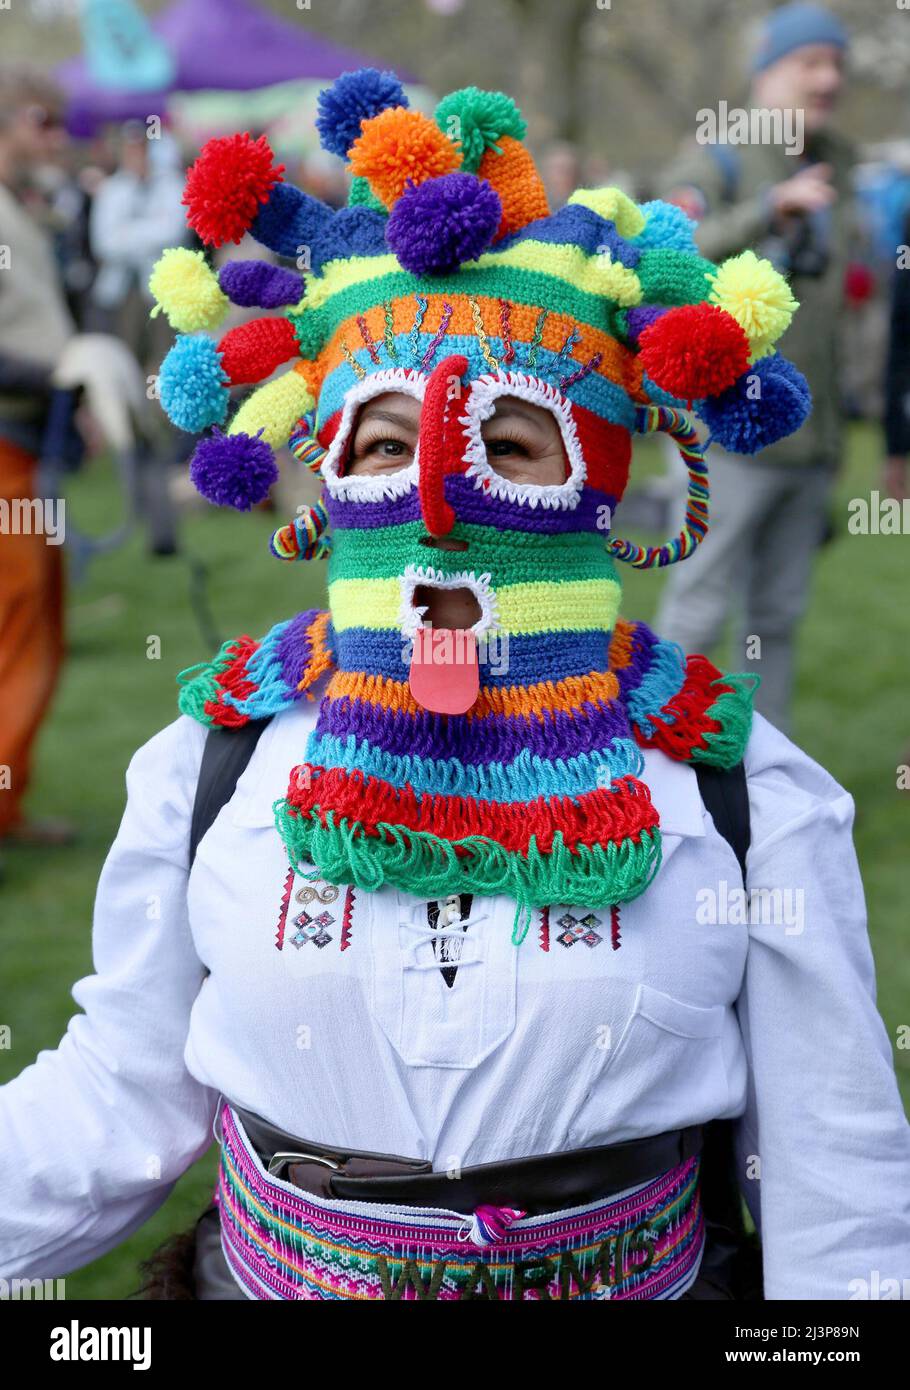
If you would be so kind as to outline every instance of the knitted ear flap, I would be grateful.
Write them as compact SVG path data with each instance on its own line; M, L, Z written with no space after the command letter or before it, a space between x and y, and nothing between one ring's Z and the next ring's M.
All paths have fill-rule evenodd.
M643 547L626 539L612 538L606 544L607 551L617 559L640 569L666 566L688 557L699 545L708 531L709 497L708 471L705 456L707 445L699 442L695 429L685 413L668 407L651 405L637 408L637 433L664 431L673 438L687 467L689 479L684 527L678 536L658 547Z

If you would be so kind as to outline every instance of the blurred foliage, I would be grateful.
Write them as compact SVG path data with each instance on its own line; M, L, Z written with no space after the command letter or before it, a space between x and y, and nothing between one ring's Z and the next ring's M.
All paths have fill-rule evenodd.
M740 103L746 93L745 76L751 31L770 5L756 6L753 0L459 0L308 0L259 0L276 13L389 64L399 63L440 92L470 83L509 90L522 104L536 148L554 139L572 139L616 167L651 172L672 155L680 139L694 132L697 111L723 98ZM855 37L852 66L854 76L841 124L858 140L876 140L910 131L910 11L876 0L829 0L829 7L844 17ZM26 57L50 64L79 50L73 0L10 0L11 9L0 12L0 49L6 58ZM167 0L140 0L143 9L154 14Z

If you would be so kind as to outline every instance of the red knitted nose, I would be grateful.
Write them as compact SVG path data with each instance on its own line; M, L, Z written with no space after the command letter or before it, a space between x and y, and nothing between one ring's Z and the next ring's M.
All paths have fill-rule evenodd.
M421 414L419 436L419 498L425 526L431 535L443 536L451 532L456 515L444 496L444 481L447 473L457 471L462 467L463 438L458 420L462 407L461 390L450 399L450 390L453 380L460 381L468 367L467 358L461 355L451 355L437 365L427 383Z

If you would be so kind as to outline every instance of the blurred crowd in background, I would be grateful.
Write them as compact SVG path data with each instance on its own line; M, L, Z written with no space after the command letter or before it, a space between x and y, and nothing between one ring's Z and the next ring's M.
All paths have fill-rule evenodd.
M757 38L766 49L728 77L730 94L763 106L797 105L806 111L806 148L798 157L769 146L698 145L694 110L662 119L672 132L662 145L672 158L640 160L615 121L582 135L564 83L536 82L532 63L520 95L552 207L561 205L576 187L615 184L639 200L660 196L680 204L699 222L701 250L715 261L751 246L793 275L802 308L786 352L810 378L816 400L816 425L796 436L796 453L761 476L778 519L787 514L796 540L779 537L788 565L785 582L746 596L746 630L764 632L771 644L767 714L786 727L790 695L793 635L805 600L814 549L822 543L845 419L867 419L881 426L881 470L868 484L898 498L906 495L910 426L910 115L905 96L890 103L891 125L873 140L855 137L845 103L854 49L869 76L869 48L857 26L813 5L771 7ZM164 247L194 244L181 203L185 170L204 138L244 128L267 135L290 180L337 207L348 201L343 163L312 143L313 92L254 104L250 89L162 110L150 100L146 116L86 121L84 89L75 120L73 87L47 67L10 60L6 44L0 82L0 245L10 262L0 273L0 501L43 495L88 452L129 455L154 554L172 554L186 485L180 467L193 442L171 430L154 404L154 377L174 336L162 315L151 317L150 270ZM61 549L30 536L0 538L0 704L4 711L0 764L13 768L13 792L0 797L0 838L64 838L68 828L29 820L22 809L31 746L59 672L62 649ZM548 11L553 33L553 64L572 63L565 27L582 10L519 0L481 7L452 0L414 0L415 8L473 23L477 53L490 16L517 24L515 46L540 46ZM696 612L691 587L665 595L663 634L699 650L716 642L730 602L730 574L720 565L721 541L700 553L713 571L688 570L707 602ZM432 111L434 88L485 82L469 64L456 76L451 53L444 64L427 60L414 101ZM744 474L732 475L731 497L720 499L720 525L757 533L758 494L743 497ZM337 72L365 60L394 67L402 5L389 5L391 35L376 55L338 56ZM635 8L658 33L679 11L661 0L636 0ZM240 0L179 0L180 14L234 6ZM306 37L309 7L288 6L282 17ZM603 85L626 64L607 47L600 62ZM646 67L639 76L637 118L655 84ZM266 256L252 243L224 248L217 257ZM770 549L754 558L765 577L781 568ZM896 84L879 56L885 105ZM375 27L366 26L351 42L371 42ZM492 84L514 91L508 69ZM668 469L667 499L676 485Z

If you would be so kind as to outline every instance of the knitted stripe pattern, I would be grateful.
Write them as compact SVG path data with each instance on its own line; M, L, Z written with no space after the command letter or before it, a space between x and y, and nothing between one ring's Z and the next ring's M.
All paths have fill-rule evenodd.
M666 202L638 204L616 188L581 189L552 211L524 140L525 122L509 96L466 88L444 97L432 118L412 110L395 76L365 69L344 75L320 95L318 126L323 147L346 160L353 180L350 206L336 211L286 182L265 140L241 136L210 142L188 174L188 223L213 247L249 234L279 257L308 259L304 274L255 266L215 277L196 252L169 250L154 269L152 290L180 336L161 370L161 402L180 428L209 432L195 452L190 473L212 502L247 510L264 499L279 473L272 450L284 445L323 481L322 497L273 534L271 552L283 561L327 561L329 614L301 614L260 641L238 637L207 666L185 674L180 707L206 723L230 724L281 710L328 674L315 729L276 809L276 822L295 868L369 891L390 883L418 896L507 894L517 904L512 938L521 942L535 908L558 904L613 908L645 891L661 863L658 818L641 777L643 747L728 767L739 759L748 736L753 682L661 641L643 625L620 623L616 561L646 569L682 561L701 543L709 524L708 466L689 413L698 414L723 447L749 454L799 427L810 406L805 380L775 348L797 307L785 279L750 251L716 266L698 253L692 220ZM676 439L689 473L688 504L682 533L660 546L640 546L614 535L613 522L629 480L633 435L659 429ZM516 483L498 471L485 427L509 397L551 415L561 439L566 475L561 483ZM348 471L359 414L375 397L408 396L419 442L400 471ZM478 668L448 653L452 691L434 687L425 654L460 634L424 631L423 589L467 589L480 616L460 635L476 645ZM249 305L256 296L279 317L246 323L216 343L207 336L232 300ZM466 665L473 705L460 715L432 711L457 706L456 667ZM231 387L263 383L228 420ZM462 553L432 545L447 536Z
M699 1158L693 1158L620 1196L558 1212L504 1222L491 1219L500 1209L482 1208L475 1214L316 1197L285 1181L269 1177L230 1107L222 1110L222 1151L215 1197L221 1217L222 1247L235 1278L251 1300L317 1300L571 1300L620 1299L634 1301L675 1299L695 1280L704 1246L704 1223L699 1194ZM482 1249L464 1235L477 1226L486 1236Z
M522 910L559 903L604 907L636 897L648 886L661 861L658 816L642 779L642 747L658 747L675 759L732 766L743 754L751 723L751 683L748 677L725 676L703 657L686 659L677 646L660 640L644 623L617 622L613 635L595 628L589 647L550 646L548 633L537 641L531 662L539 672L548 661L554 675L544 680L481 686L480 698L464 716L439 715L418 706L398 665L398 679L372 673L371 629L350 631L346 667L334 664L339 642L326 613L307 612L275 628L258 644L247 637L225 645L212 663L183 672L180 708L208 726L233 726L291 707L323 673L330 673L304 761L292 770L286 797L276 804L276 821L292 864L306 874L315 863L322 877L371 891L388 882L428 899L447 892L505 893L516 902L515 940L521 941L530 919ZM361 669L350 668L360 651Z

